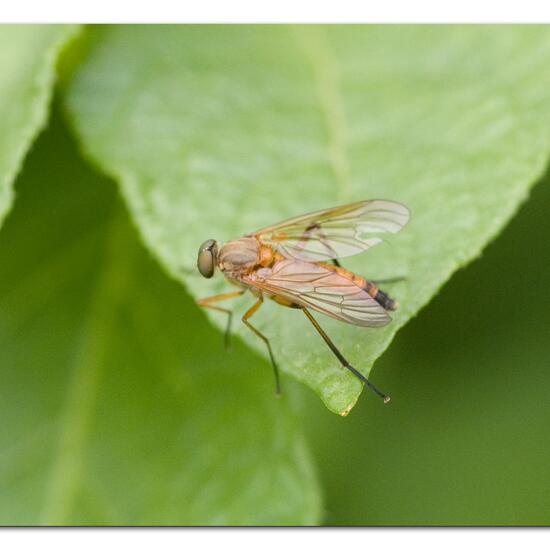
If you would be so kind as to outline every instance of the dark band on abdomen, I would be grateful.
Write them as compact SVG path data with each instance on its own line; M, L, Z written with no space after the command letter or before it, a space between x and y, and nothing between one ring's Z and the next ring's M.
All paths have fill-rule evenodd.
M383 291L379 289L376 285L369 281L365 281L365 291L381 305L384 309L392 311L397 309L398 305L396 301L391 298Z
M379 289L375 297L375 299L384 309L392 311L397 309L397 302L391 298L384 292Z

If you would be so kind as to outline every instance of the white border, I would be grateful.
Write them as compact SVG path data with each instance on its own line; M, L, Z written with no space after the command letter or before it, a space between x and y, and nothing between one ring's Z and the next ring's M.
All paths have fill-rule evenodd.
M18 0L14 2L4 0L0 14L0 22L35 22L140 23L166 23L170 22L189 23L313 22L320 23L342 23L363 22L378 23L395 22L399 23L480 22L485 23L528 22L550 22L550 2L543 0L461 0L271 0L200 0L196 2L179 0L96 0L87 2L70 0Z
M377 548L406 550L453 550L499 548L519 548L526 547L532 550L548 548L549 531L540 529L471 529L369 528L245 529L217 528L213 529L190 528L186 529L165 529L0 529L0 541L5 548L40 548L46 550L98 550L129 548L136 550L158 548L165 550L188 548L211 548L227 550L280 550L284 548L304 548L319 550L339 548L360 550Z
M272 4L256 0L202 0L198 2L178 2L174 0L158 0L146 2L119 0L97 0L88 3L63 0L19 0L15 2L5 1L0 14L0 22L51 23L85 22L90 23L205 23L299 22L322 23L345 23L358 22L381 23L469 23L550 22L550 3L543 0L502 1L464 0L460 2L396 0L333 0L329 2L296 0L281 0ZM548 530L484 529L322 529L82 529L0 529L1 545L8 548L19 547L91 550L127 547L138 550L162 543L162 549L182 548L182 542L200 548L208 544L226 550L249 550L307 546L316 550L327 548L389 548L461 550L465 548L512 547L540 548L535 542L548 542Z

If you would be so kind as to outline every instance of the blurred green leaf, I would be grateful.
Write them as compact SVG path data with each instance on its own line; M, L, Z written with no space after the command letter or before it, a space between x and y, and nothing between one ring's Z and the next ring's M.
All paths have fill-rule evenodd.
M46 122L55 76L55 64L59 53L68 40L75 34L75 26L49 25L5 25L0 25L0 119L1 123L0 142L0 225L10 208L13 200L13 192L12 185L25 155L37 134Z
M485 244L500 231L543 170L550 148L550 71L550 31L549 27L491 26L363 26L303 27L266 26L120 27L97 28L94 47L69 88L67 106L85 150L106 173L116 178L146 244L172 276L182 278L181 269L193 266L198 245L208 237L225 241L290 216L358 199L385 198L401 201L412 209L413 223L392 243L345 262L345 266L374 279L406 275L407 280L387 288L403 305L392 324L383 329L367 330L321 318L322 324L355 366L367 374L374 360L387 348L396 331L424 306L456 269L478 255ZM341 369L302 314L269 303L255 318L258 327L270 337L283 369L314 388L331 410L345 415L355 403L363 386L349 373ZM225 285L189 277L186 282L197 297L215 293ZM261 341L245 331L245 341L265 353ZM226 319L212 316L220 327Z
M483 258L457 274L415 322L408 325L380 363L380 380L394 397L390 407L381 407L365 399L346 421L331 415L311 398L304 406L309 435L326 493L327 524L368 525L549 525L550 517L550 442L548 431L550 419L550 328L550 216L550 170L511 224L484 254Z
M311 462L287 399L275 400L266 363L238 342L232 354L225 355L219 334L196 314L194 304L178 284L169 280L143 251L115 195L113 184L100 178L78 158L64 128L56 121L38 142L19 181L17 205L0 235L0 497L0 524L309 524L319 521L319 493Z

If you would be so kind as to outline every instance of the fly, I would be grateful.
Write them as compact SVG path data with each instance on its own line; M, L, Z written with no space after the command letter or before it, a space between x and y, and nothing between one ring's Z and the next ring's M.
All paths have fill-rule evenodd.
M199 249L197 266L202 276L210 279L218 268L229 281L241 288L234 291L198 300L199 305L227 314L226 344L230 335L232 311L217 305L222 301L241 296L248 290L256 297L256 301L242 317L243 323L266 344L275 376L277 394L280 394L279 370L268 338L249 321L258 310L266 296L281 305L302 310L342 365L356 376L387 403L390 399L348 362L320 325L310 309L350 324L367 327L380 327L389 323L391 318L388 312L397 309L399 304L377 286L380 281L375 283L342 267L337 259L356 255L373 247L383 241L378 235L386 233L397 233L408 223L410 216L409 210L399 203L385 200L367 200L299 216L228 242L221 247L212 239L205 241Z

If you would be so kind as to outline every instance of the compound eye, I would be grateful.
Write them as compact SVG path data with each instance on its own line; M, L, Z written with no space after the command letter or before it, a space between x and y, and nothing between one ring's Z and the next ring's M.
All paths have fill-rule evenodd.
M216 242L213 240L207 240L199 249L197 266L202 276L206 278L210 278L213 276L215 267L215 254Z

